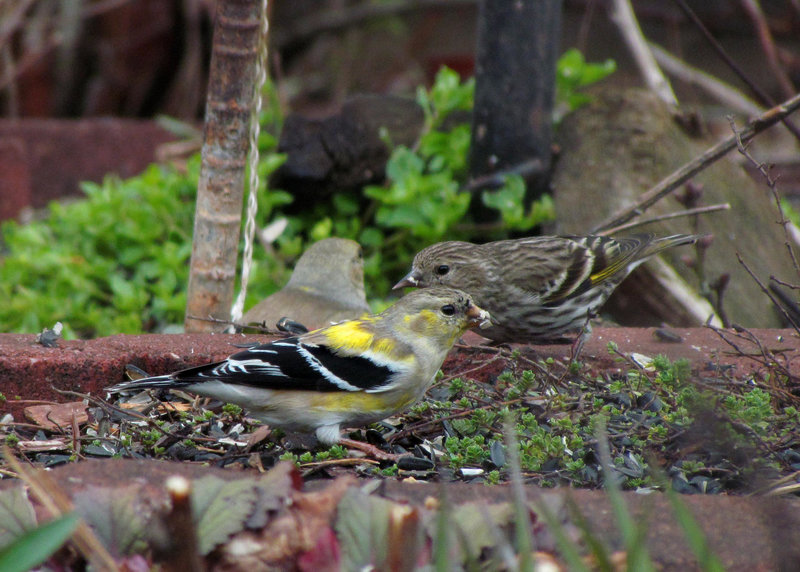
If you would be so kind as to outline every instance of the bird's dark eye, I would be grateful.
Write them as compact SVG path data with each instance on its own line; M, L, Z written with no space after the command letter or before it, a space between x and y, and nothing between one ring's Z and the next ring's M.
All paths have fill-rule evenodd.
M441 265L437 267L436 271L438 275L442 276L448 273L449 271L449 266L447 265Z
M447 316L451 316L454 315L455 311L455 307L449 304L442 307L441 310L442 313Z

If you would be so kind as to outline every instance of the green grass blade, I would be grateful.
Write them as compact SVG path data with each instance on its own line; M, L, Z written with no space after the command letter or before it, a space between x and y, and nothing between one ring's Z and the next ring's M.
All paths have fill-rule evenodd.
M504 425L508 455L508 459L511 475L511 482L513 498L516 539L519 562L518 569L522 572L534 571L533 558L532 559L533 543L531 536L531 525L528 506L522 481L521 469L518 446L513 419L509 417L505 420Z
M724 572L725 568L720 560L712 551L709 545L705 534L687 505L680 499L678 494L670 486L665 487L667 497L671 505L677 521L685 535L690 548L697 559L701 569L705 572Z
M609 498L610 504L621 533L627 554L628 569L646 572L653 572L655 568L646 547L646 528L644 523L636 523L629 512L618 483L613 478L613 468L607 436L604 424L600 424L597 429L597 436L598 450L605 477L604 486Z
M572 572L588 572L591 570L581 557L579 546L568 535L563 525L555 514L550 509L542 499L541 499L534 504L537 515L541 516L554 538L563 558L567 561L568 569ZM605 552L601 548L601 552L605 557ZM608 561L606 556L603 561Z
M581 531L583 540L591 553L595 559L595 569L601 572L614 572L614 567L611 561L609 548L606 547L598 536L592 530L589 522L585 515L581 512L577 504L571 496L567 496L566 501L566 505L573 520L577 528ZM562 526L561 534L565 537L565 541L570 543L573 550L577 552L577 548L571 540L567 538ZM570 570L577 570L570 559ZM586 570L588 572L589 568L583 564L581 559L582 570ZM556 539L560 546L561 542L556 535Z
M451 537L449 533L452 510L446 492L446 488L442 485L440 496L440 503L438 513L436 517L436 533L432 545L434 570L437 572L448 572L453 569L450 559L450 541Z

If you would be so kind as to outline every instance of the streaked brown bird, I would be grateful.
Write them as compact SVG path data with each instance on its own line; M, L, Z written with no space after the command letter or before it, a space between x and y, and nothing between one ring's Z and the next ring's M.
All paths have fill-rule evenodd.
M481 330L480 334L496 342L567 343L564 335L581 333L618 285L641 263L664 249L695 242L700 235L676 235L658 238L651 234L640 234L621 238L597 236L543 236L476 244L455 241L438 243L424 249L415 256L411 270L394 288L442 285L460 289L471 295L479 306L489 311L493 319L493 326Z
M356 241L340 238L327 238L312 244L300 257L288 282L284 288L261 301L245 313L242 318L243 323L261 323L273 328L280 319L287 318L311 330L327 326L334 322L356 318L371 312L365 298L362 248Z

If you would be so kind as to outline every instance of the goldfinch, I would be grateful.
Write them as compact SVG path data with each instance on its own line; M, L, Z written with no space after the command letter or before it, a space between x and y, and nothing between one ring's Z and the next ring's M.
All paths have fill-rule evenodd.
M658 239L649 233L622 238L595 236L544 236L492 242L481 245L456 241L437 243L422 250L414 257L411 270L394 288L414 286L420 288L441 285L460 289L471 295L477 304L492 314L492 326L479 333L496 342L556 343L570 341L558 338L564 334L580 333L615 289L631 271L649 257L667 248L694 242L701 236L681 234Z
M170 374L121 383L108 389L112 393L150 388L179 389L243 406L254 417L270 425L297 431L314 432L321 443L329 446L340 440L340 426L353 426L376 422L404 409L421 399L456 340L469 328L488 323L490 315L474 304L470 296L452 288L436 287L410 293L379 314L342 322L302 335L252 347L232 355L224 361L192 368Z
M371 312L366 300L364 285L363 258L361 246L355 241L339 238L328 238L314 243L300 257L288 282L284 288L261 301L243 315L242 324L261 323L273 328L280 319L287 318L292 322L301 324L308 329L316 329L340 321L359 317Z

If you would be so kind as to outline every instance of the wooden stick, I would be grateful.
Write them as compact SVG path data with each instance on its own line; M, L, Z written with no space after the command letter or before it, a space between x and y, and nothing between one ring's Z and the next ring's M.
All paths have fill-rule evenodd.
M639 221L630 222L613 228L597 233L604 236L609 236L622 231L652 223L670 219L695 215L730 209L730 203L722 203L713 205L689 209L666 214Z
M740 131L726 138L710 148L694 160L684 165L641 195L638 201L633 205L622 210L594 227L590 233L596 234L625 223L644 212L648 208L671 193L695 175L705 169L727 153L736 148L739 141L746 142L800 108L800 93L792 98L768 110L763 114L750 122Z

